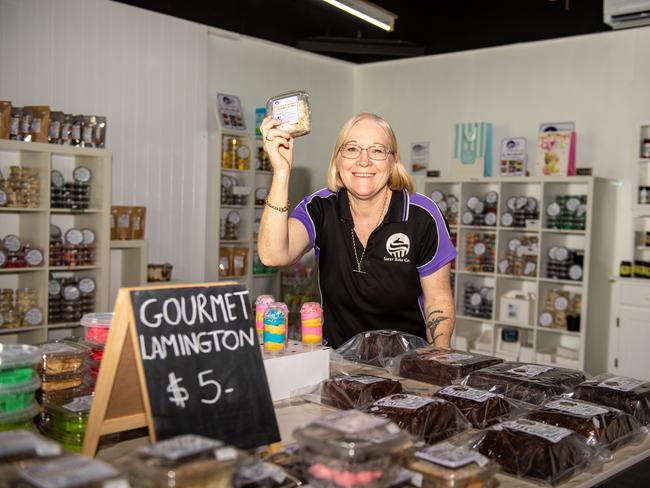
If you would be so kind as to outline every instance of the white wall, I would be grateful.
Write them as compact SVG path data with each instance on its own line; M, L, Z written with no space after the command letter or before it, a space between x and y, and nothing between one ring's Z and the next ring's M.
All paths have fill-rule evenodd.
M639 126L650 122L650 27L547 41L359 66L356 71L355 94L355 109L379 112L393 124L401 144L404 161L408 162L409 142L431 141L431 168L441 169L443 176L449 176L453 142L453 124L457 122L490 121L494 123L495 159L500 141L505 137L522 136L528 138L529 160L533 161L537 129L541 122L575 121L577 132L577 167L592 167L595 175L620 179L625 183L620 195L616 226L617 256L629 259L630 230L629 209L631 204L638 152Z
M296 139L294 165L298 168L309 168L311 175L311 189L325 187L327 167L335 139L341 124L354 113L353 90L355 65L256 39L233 35L222 36L217 33L209 37L209 54L210 58L208 80L210 107L216 107L216 92L239 95L244 105L247 127L251 133L254 126L254 108L264 107L268 98L274 95L291 90L305 90L309 93L312 113L312 130L309 135Z
M146 205L148 211L146 231L150 252L150 262L170 262L174 264L174 277L199 279L203 273L202 247L192 244L204 240L205 210L206 132L207 30L204 26L105 0L0 0L0 99L10 100L16 105L48 104L54 109L74 113L107 115L108 119L107 145L113 152L113 203L128 205Z

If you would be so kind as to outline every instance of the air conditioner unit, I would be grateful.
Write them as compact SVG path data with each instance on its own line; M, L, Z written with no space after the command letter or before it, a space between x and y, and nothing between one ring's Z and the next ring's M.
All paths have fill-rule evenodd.
M650 0L604 0L603 8L604 18L604 23L609 25L614 29L618 29L650 25Z

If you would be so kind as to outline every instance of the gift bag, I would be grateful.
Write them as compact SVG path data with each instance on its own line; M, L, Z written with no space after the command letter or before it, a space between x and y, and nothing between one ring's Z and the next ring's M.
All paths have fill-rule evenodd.
M568 176L575 175L575 165L576 135L574 125L571 121L566 123L550 123L541 125L538 137L536 158L534 170L534 176Z
M454 176L475 177L492 176L492 124L483 122L481 123L463 123L455 124L455 135L454 152L452 164L452 169Z

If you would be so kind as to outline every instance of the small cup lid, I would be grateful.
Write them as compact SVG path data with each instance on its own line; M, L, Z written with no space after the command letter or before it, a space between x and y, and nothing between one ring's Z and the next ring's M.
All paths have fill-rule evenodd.
M91 327L110 328L113 318L113 312L107 312L105 313L91 313L83 315L80 322L82 326Z

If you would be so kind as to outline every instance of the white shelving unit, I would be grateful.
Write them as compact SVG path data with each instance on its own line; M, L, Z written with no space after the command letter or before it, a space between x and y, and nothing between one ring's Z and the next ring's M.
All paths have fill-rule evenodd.
M578 358L573 366L595 373L606 370L609 306L609 290L608 275L613 257L612 223L615 218L616 187L612 181L600 178L572 176L568 177L496 177L471 180L429 178L425 180L424 191L429 197L434 190L455 195L459 201L459 218L469 197L482 196L490 190L499 193L497 226L476 226L450 225L450 231L457 234L458 257L455 264L456 270L453 276L457 310L456 336L467 338L470 344L479 337L492 337L491 352L499 356L498 338L505 327L519 330L520 342L528 348L528 358L519 358L544 363L554 362L555 358L550 356L560 346L577 350ZM579 332L544 327L537 323L548 293L552 288L582 295ZM510 238L524 235L537 237L539 249L535 276L502 275L498 271L497 265ZM546 207L559 195L587 195L586 227L584 231L547 228ZM562 246L584 250L583 276L581 281L559 280L545 276L548 249L552 246ZM494 272L465 271L465 241L467 233L478 232L496 234ZM537 198L540 216L537 228L513 228L500 225L500 217L506 209L506 199L512 196L528 196ZM521 325L499 320L500 297L510 289L530 293L535 295L533 323ZM466 282L494 288L494 302L491 316L487 319L464 316L463 289Z
M10 234L16 234L23 240L42 250L45 258L43 266L36 268L0 268L0 288L32 288L38 291L39 305L45 318L41 326L10 329L0 328L0 343L35 343L70 334L79 326L78 322L49 324L48 319L48 282L51 276L71 275L77 278L92 277L96 283L95 311L106 311L108 306L108 272L110 229L111 170L112 156L111 151L104 149L80 148L40 143L0 140L0 168L7 176L12 165L37 168L40 179L40 207L32 209L0 207L0 238ZM96 260L93 266L65 267L50 267L49 262L49 237L51 224L59 225L63 232L72 227L92 229L96 235ZM92 171L90 208L86 210L77 210L50 208L50 186L51 170L56 169L64 175L65 181L72 181L72 171L79 166L86 166Z
M213 112L216 116L211 118L208 148L208 176L206 238L205 281L235 281L245 285L249 291L251 302L260 294L272 294L279 299L280 287L280 271L269 273L253 273L257 244L255 237L255 221L261 217L264 206L255 204L255 192L257 188L270 188L272 175L271 171L260 171L256 169L258 166L257 153L263 142L246 131L222 130L217 122L216 107ZM240 138L248 148L250 154L249 161L249 169L224 168L222 164L222 147L225 136ZM249 251L244 275L235 275L219 276L220 251L221 247L245 248ZM236 179L239 185L251 188L245 205L221 204L221 184L223 175L228 175ZM226 218L230 212L236 212L241 216L241 222L238 240L227 240L220 237L221 219Z

